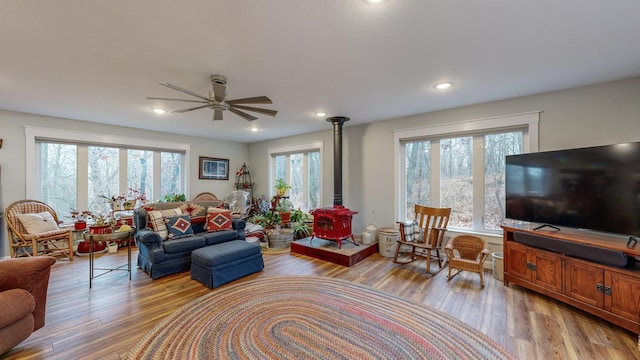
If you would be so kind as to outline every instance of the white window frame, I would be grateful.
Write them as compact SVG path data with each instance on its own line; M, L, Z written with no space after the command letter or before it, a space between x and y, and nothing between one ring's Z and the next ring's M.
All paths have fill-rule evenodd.
M135 138L77 131L25 126L26 148L26 198L39 199L42 192L37 179L41 179L41 170L40 166L41 160L40 141L60 142L74 144L84 144L92 146L122 147L158 151L181 152L185 154L182 160L184 192L188 195L188 186L187 177L189 173L190 144L170 142L149 139ZM87 185L78 181L78 199L79 205L88 203L87 194L87 189L80 188ZM153 198L160 199L160 177L155 175L153 187L154 191ZM80 146L78 156L80 160L88 160L88 154ZM154 157L154 169L159 169L160 157L158 153ZM80 165L78 171L78 176L87 176L85 165L84 171ZM126 189L126 173L121 175L121 185Z
M539 124L540 111L528 112L481 119L472 120L407 129L394 130L394 175L394 218L399 220L402 213L402 205L405 201L405 196L403 184L406 176L403 157L405 156L403 142L447 136L455 137L476 135L481 132L490 132L502 130L507 131L511 129L518 130L523 130L523 153L538 152ZM432 189L438 189L437 193L431 195L432 200L439 198L439 166L432 166L432 176L437 183L432 182ZM474 201L474 215L479 208L484 208L484 200L479 204ZM475 227L481 219L474 218L473 222ZM431 151L439 151L439 147L434 147ZM477 171L474 166L474 179ZM478 141L474 136L474 142ZM484 179L481 175L478 179Z
M318 141L316 142L271 148L269 148L267 152L269 167L269 192L271 196L275 195L275 176L276 156L313 152L318 151L319 153L319 161L320 167L319 172L320 176L319 193L318 195L321 202L323 198L324 174L323 168L324 158L324 141ZM304 192L308 193L308 172L303 172L303 180ZM290 174L290 163L287 161L286 168L286 174ZM307 161L308 155L305 153L303 161Z

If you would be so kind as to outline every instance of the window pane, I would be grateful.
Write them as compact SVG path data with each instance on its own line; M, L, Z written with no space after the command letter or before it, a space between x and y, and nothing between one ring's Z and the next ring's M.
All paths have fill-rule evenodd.
M500 229L500 223L505 219L505 157L508 155L521 154L523 145L522 142L523 137L521 132L509 132L511 133L492 134L484 136L485 163L484 166L485 173L484 226L487 229Z
M414 216L414 204L426 205L430 204L430 141L419 141L405 144L405 197L406 201L405 206L405 217L411 221Z
M48 204L54 209L61 220L69 216L71 209L78 209L76 197L77 185L77 146L73 145L46 143L41 143L41 191L42 201Z
M106 215L111 209L109 201L98 196L111 197L115 195L120 195L119 190L119 150L115 148L88 146L88 209L96 214L102 214Z
M275 176L274 181L279 178L284 179L292 188L287 192L295 209L299 208L306 211L316 208L320 206L320 151L304 151L282 155L274 155L274 172Z
M309 165L308 174L309 174L308 179L309 183L308 186L308 203L306 207L301 208L306 211L320 207L320 152L310 152L308 155L308 161Z
M160 154L161 162L161 180L160 178L161 186L160 196L162 200L166 195L175 194L184 194L184 188L182 183L181 162L181 153L163 152ZM152 199L148 200L152 202Z
M291 189L289 191L289 196L294 208L303 208L305 204L305 199L303 179L303 160L304 156L300 153L301 154L294 154L290 155L290 161L291 175L289 184L291 185Z
M286 181L287 181L286 168L287 155L279 155L275 157L275 179L281 178L282 179Z
M449 225L456 227L472 228L473 204L472 171L473 167L472 148L472 137L459 137L461 138L443 139L440 142L441 159L440 164L440 202L442 207L451 207L452 209Z
M149 200L153 193L153 151L135 150L128 150L127 173L127 183L128 189L132 189L146 195Z

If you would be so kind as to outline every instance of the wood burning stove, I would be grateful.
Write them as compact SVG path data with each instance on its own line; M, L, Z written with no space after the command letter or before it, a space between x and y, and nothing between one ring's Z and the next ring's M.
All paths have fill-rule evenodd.
M356 212L341 206L334 206L336 207L321 208L310 211L314 216L314 232L311 240L316 237L328 240L336 241L340 250L342 241L350 237L354 244L358 245L355 241L352 231L352 216L358 212Z
M350 238L355 245L359 245L355 241L352 231L352 216L358 212L343 207L342 202L342 126L350 118L346 117L331 117L326 120L333 124L334 132L334 194L333 207L318 208L310 211L314 218L314 231L312 236L310 242L316 237L337 242L339 250L343 240Z

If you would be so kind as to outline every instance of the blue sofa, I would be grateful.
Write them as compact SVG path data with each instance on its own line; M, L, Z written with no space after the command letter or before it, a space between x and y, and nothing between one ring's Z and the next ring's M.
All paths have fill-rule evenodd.
M191 252L199 248L236 240L245 240L245 227L246 223L242 220L236 219L232 220L232 230L227 230L215 232L208 232L203 228L206 222L206 214L208 206L219 207L224 202L218 200L214 201L197 201L156 203L146 204L133 212L133 222L138 230L135 236L136 243L139 251L137 265L153 279L189 270L191 266ZM163 240L158 233L147 227L147 211L156 210L172 209L180 207L183 213L190 216L194 235L177 239Z

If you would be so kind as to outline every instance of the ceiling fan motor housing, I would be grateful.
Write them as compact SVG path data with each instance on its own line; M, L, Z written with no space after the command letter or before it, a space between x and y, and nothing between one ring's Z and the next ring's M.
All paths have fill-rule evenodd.
M210 78L213 83L216 83L222 85L226 85L227 83L227 79L225 76L217 74L213 74L215 75L211 75Z

